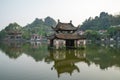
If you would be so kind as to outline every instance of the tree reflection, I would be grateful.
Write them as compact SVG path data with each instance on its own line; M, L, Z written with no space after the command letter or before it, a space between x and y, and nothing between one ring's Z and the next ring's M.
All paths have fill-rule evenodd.
M106 46L101 46L101 44L96 44L98 45L93 44L92 45L88 45L86 51L86 56L89 60L90 61L96 64L97 65L99 65L100 69L104 69L103 70L113 66L120 67L120 62L119 64L120 58L120 54L119 49L120 51L119 47L116 47L119 45L115 45L112 47L110 47L110 44L104 45Z
M32 57L32 59L33 57L35 61L40 61L44 59L44 58L48 53L46 44L44 43L41 44L36 42L32 43L34 42L30 43L16 42L18 41L14 42L4 42L0 43L1 45L0 44L0 49L8 56L11 58L17 59L17 58L21 56L19 55L25 54Z
M17 59L15 58L17 58L22 54L22 50L21 45L23 45L19 42L12 42L8 43L10 42L6 42L4 43L0 43L1 45L0 44L0 49L7 55L11 58Z

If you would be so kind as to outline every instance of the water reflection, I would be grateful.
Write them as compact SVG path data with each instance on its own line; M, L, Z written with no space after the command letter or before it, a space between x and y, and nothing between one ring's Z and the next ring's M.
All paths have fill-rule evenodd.
M75 63L80 62L84 62L88 64L89 66L89 61L86 59L86 55L83 50L51 50L50 53L50 55L46 57L46 62L53 61L54 63L53 68L52 66L51 70L55 69L57 72L59 78L61 76L59 75L63 73L67 73L71 75L73 75L71 74L75 71L80 72L80 70L77 66L76 64L75 66Z
M0 43L0 49L7 55L11 58L17 59L15 58L17 58L22 54L22 50L21 45L23 45L19 42L6 42L4 43Z
M94 45L88 45L86 51L87 59L90 59L88 60L96 64L97 65L99 65L100 69L103 69L104 70L108 68L113 66L120 67L120 62L119 64L120 58L120 47L119 49L118 45L114 45L113 47L110 46L111 44L105 46L101 46L101 44L96 44L98 45L92 44Z
M48 54L47 47L45 43L35 42L28 43L16 42L4 42L2 43L0 43L1 44L0 47L0 48L2 51L3 52L8 56L11 58L17 59L17 58L21 56L19 55L25 54L32 57L32 59L33 57L35 61L39 61L43 60L46 55Z
M48 48L46 42L32 42L28 43L14 42L4 42L0 43L0 50L8 56L10 57L8 58L15 59L15 60L19 57L23 55L21 54L25 54L32 57L36 62L41 61L45 61L43 62L49 64L53 63L53 65L51 67L51 71L56 71L59 78L61 74L67 73L72 76L72 75L75 72L79 74L81 70L80 71L80 67L76 64L82 63L80 62L87 64L89 66L94 64L100 68L101 70L105 70L114 66L115 67L120 68L120 44L115 44L117 43L111 44L92 44L86 45L86 49L82 50L77 50L79 49L73 50L48 50Z

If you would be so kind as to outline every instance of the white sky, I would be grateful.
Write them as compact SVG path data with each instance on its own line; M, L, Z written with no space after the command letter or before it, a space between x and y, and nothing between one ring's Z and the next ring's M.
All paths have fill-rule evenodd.
M100 12L104 11L109 13L110 14L116 14L120 13L120 0L0 0L0 30L5 28L5 26L6 26L10 23L16 22L22 26L24 26L29 23L30 23L36 18L44 18L48 16L52 17L53 18L57 21L57 19L60 19L61 22L69 22L71 19L73 23L76 26L80 24L82 24L83 21L88 18L91 17L99 16Z

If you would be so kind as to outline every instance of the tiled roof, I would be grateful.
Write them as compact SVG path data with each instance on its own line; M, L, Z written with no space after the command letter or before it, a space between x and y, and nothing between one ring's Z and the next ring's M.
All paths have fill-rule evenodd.
M74 27L72 23L62 23L60 21L54 29L55 30L77 30L77 27Z
M55 38L55 34L53 34L49 36L46 37L49 39L54 39Z
M83 39L84 37L85 36L81 36L76 33L71 34L67 34L59 33L60 34L56 34L55 37L59 39Z

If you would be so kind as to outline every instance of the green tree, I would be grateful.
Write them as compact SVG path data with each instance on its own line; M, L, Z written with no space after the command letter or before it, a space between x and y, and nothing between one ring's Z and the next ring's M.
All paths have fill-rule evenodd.
M112 26L114 27L110 27L108 30L108 34L111 36L108 37L117 38L115 37L120 37L120 26Z
M100 39L100 35L97 31L91 30L86 30L85 33L86 38L89 40L94 40L92 41L96 40L99 40Z
M111 26L113 26L120 25L120 13L119 15L115 15L115 16L109 14L105 12L101 12L99 16L97 16L94 18L90 17L84 21L80 28L82 30L106 30Z

